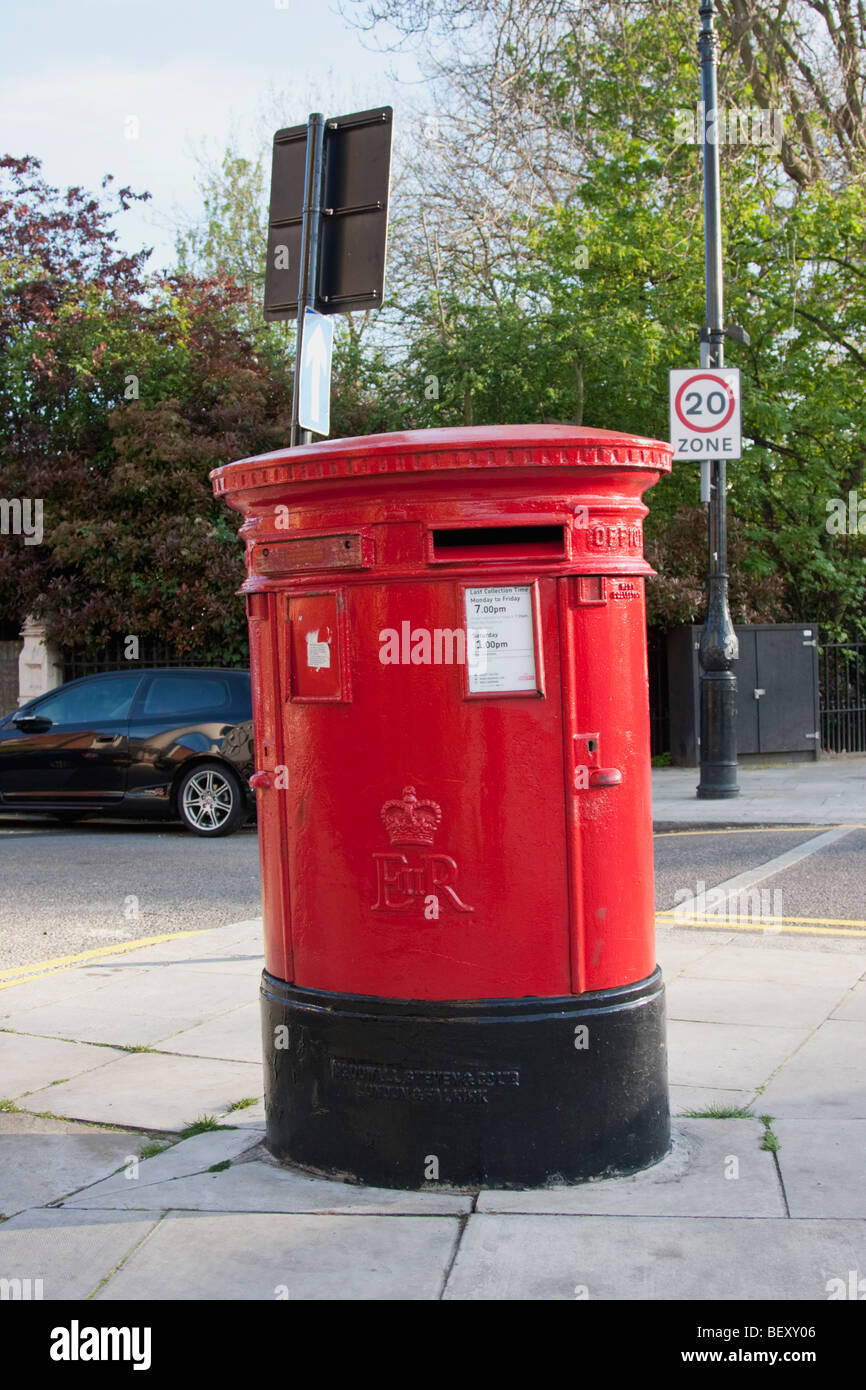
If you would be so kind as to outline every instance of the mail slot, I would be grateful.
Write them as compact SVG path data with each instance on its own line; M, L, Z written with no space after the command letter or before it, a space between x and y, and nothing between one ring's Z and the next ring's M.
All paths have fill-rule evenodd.
M242 514L253 684L265 940L262 998L268 1147L280 1160L382 1186L528 1186L636 1171L662 1158L669 1146L663 989L655 958L644 578L651 573L642 553L643 493L670 469L670 445L625 434L560 426L525 426L430 431L321 442L224 466L212 474L215 493Z

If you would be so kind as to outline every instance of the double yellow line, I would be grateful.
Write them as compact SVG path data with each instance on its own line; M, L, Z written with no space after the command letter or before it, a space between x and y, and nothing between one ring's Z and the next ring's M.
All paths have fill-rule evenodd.
M656 921L663 925L729 931L747 931L771 934L794 933L827 936L826 928L833 928L832 935L858 937L866 937L866 921L854 919L786 918L764 922L742 922L735 918L678 917L674 911L656 912Z

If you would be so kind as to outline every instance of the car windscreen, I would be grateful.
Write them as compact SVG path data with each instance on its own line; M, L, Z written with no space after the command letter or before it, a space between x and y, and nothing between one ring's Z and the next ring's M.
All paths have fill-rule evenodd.
M85 726L92 722L125 720L128 716L131 704L141 679L139 674L85 681L81 684L63 688L28 709L27 713L36 717L49 719L53 724Z

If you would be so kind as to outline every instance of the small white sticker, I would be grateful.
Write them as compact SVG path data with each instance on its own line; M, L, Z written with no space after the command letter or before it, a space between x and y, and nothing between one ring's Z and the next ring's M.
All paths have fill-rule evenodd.
M331 667L331 650L328 642L319 640L319 630L306 633L307 659L307 666L316 671Z

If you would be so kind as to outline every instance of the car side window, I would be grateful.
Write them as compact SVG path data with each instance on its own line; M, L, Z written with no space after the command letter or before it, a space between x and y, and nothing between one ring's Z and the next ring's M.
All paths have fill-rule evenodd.
M241 720L251 720L253 716L252 711L251 686L249 676L246 680L235 681L234 694L235 716Z
M224 714L231 706L231 695L228 682L221 677L201 675L167 675L153 677L145 696L141 712L142 716L181 716L191 714Z
M116 678L87 682L81 685L62 689L33 707L28 712L38 717L50 719L53 724L72 725L113 720L122 720L128 717L130 708L141 678L137 674Z

